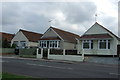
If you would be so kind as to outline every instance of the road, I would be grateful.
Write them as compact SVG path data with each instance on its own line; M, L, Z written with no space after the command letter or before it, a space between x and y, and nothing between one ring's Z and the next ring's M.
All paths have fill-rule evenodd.
M37 78L118 78L118 77L120 74L118 74L118 66L116 65L100 64L93 63L89 63L83 62L85 63L79 62L80 63L76 62L70 63L64 62L60 62L45 60L32 60L24 59L8 58L3 58L1 62L2 62L2 71L4 72L8 72L16 74L20 74L30 76Z

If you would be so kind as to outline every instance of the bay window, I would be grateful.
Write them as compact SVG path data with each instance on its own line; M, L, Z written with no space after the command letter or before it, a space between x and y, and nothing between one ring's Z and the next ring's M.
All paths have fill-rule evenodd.
M83 39L82 44L83 49L93 49L93 40L84 40Z
M42 48L46 48L47 44L46 43L48 42L44 41L40 41L40 47Z
M99 42L98 46L99 44L99 49L110 49L110 40L99 40L98 44Z
M60 46L60 41L55 40L52 40L48 41L40 41L40 47L43 48L59 48ZM47 47L47 45L48 45L48 46Z

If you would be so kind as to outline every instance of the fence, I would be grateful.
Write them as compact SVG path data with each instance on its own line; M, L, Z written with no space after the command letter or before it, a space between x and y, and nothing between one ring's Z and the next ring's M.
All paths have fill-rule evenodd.
M63 49L50 49L50 54L53 55L63 55Z
M76 61L83 61L84 59L84 54L80 55L77 54L77 50L68 50L62 49L64 50L60 49L47 49L47 58L50 59L63 60ZM44 53L44 49L37 49L37 58L44 58L44 55L43 57ZM39 52L40 52L40 53L39 54Z

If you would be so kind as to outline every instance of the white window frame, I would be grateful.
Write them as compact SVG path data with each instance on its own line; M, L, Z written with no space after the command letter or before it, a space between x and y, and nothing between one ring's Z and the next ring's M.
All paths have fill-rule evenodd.
M20 46L22 47L26 47L26 42L27 41L20 41ZM25 44L24 46L21 44Z
M55 48L59 48L59 41L57 40L52 40L50 41L49 42L49 48ZM52 41L52 47L50 45ZM57 46L54 45L57 44ZM56 41L57 41L57 42L56 43Z
M86 49L87 50L91 49L91 44L92 40L82 40L82 49ZM89 42L89 48L84 48L84 44L85 42Z
M39 42L40 48L42 48L42 43L46 42L46 46L43 46L43 48L47 48L47 47L47 41L49 41L49 46L48 48L59 48L60 44L60 40L42 40ZM58 46L55 46L55 42L57 45ZM52 46L50 46L50 45L52 42ZM56 42L56 41L57 41L58 42Z
M45 41L40 41L40 48L48 48L47 47L47 42ZM45 47L44 45L45 43ZM43 44L43 47L42 46Z
M108 42L109 44L110 40L98 40L98 49L103 50L109 50L108 47ZM106 42L106 48L105 49L101 49L100 47L100 43L101 41L104 42ZM110 42L110 44L111 44L111 43Z

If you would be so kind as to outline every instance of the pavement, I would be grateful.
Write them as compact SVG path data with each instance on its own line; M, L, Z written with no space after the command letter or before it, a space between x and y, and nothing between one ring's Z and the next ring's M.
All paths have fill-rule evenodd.
M92 62L96 63L109 64L118 64L119 60L120 61L118 57L92 57L90 56L86 58L85 61L86 62Z
M71 61L64 62L64 61L51 60L37 59L25 58L21 58L17 56L3 56L2 59L2 64L3 70L1 71L6 72L8 72L21 75L25 75L37 78L118 78L118 77L120 74L118 72L118 65L114 64L103 64L95 63L79 62L72 62L71 64Z
M112 64L115 65L113 64L118 65L118 61L119 63L120 61L118 58L119 57L86 57L84 61L84 62L89 63L93 63L106 64ZM59 60L49 59L44 59L30 58L23 58L18 56L20 55L6 55L4 56L0 56L1 57L11 58L22 59L34 60L38 60L51 61L65 63L79 63L81 62L75 61Z

